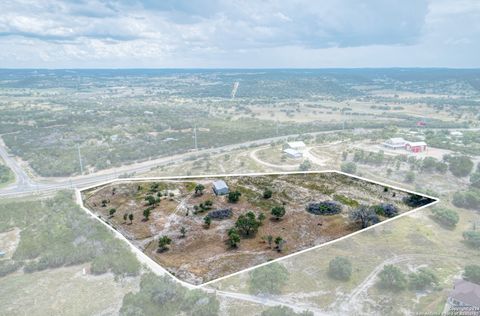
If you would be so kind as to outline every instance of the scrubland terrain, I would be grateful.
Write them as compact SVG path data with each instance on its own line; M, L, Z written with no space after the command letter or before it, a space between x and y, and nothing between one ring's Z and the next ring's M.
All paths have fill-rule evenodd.
M432 203L432 199L424 199L414 205L405 203L415 195L337 173L305 173L293 174L231 177L206 179L192 178L184 180L160 180L156 182L127 182L115 183L84 192L84 204L128 238L148 255L180 279L196 284L202 283L302 250L324 243L357 231L370 225L418 207ZM235 247L228 244L228 230L236 226L238 218L249 211L253 212L255 218L265 217L259 220L259 227L253 227ZM388 204L395 208L395 213L386 215L379 213L376 219L366 225L351 219L351 215L362 205L372 206ZM219 179L225 180L231 192L238 192L242 195L237 202L229 201L228 196L216 196L212 189L212 182ZM307 211L309 204L320 202L332 202L340 208L338 212L322 215ZM159 237L167 236L173 241L167 250L159 251ZM275 247L272 241L268 242L268 236L281 237L284 243L281 248ZM224 218L216 219L211 214L218 210L227 210L232 213ZM278 218L272 214L275 207L282 207L286 212ZM206 188L201 193L194 191L199 184ZM206 216L212 217L212 222L207 226L204 221ZM272 196L264 197L264 190L270 190ZM148 217L144 214L148 208Z

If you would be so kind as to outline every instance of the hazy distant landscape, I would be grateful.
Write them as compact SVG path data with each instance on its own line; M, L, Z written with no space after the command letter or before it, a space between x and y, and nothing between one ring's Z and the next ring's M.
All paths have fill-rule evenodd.
M34 172L42 176L66 176L79 174L78 148L82 156L85 174L91 172L157 157L195 150L194 133L196 128L197 148L207 148L284 135L321 131L360 128L380 128L393 124L399 127L415 127L419 120L427 120L427 128L473 127L478 125L480 89L479 70L418 69L353 70L0 70L0 133L10 152L26 161ZM236 95L232 99L232 87L238 81Z

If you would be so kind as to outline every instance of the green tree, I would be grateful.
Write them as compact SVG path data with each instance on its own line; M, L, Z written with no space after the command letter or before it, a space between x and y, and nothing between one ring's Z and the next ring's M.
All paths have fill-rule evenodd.
M149 216L151 215L151 210L150 208L146 208L143 212L144 220L147 221L149 220Z
M260 222L255 218L255 214L250 211L245 214L240 215L237 220L235 224L235 226L238 230L239 233L245 236L249 236L252 235L257 232L258 229L260 225Z
M282 237L278 236L279 237L276 237L274 241L276 245L276 250L277 248L278 252L282 252L283 251L283 247L286 242Z
M210 217L208 216L206 216L203 218L205 226L208 228L210 227L212 221Z
M128 218L128 213L124 213L123 218L124 222L126 222Z
M230 247L235 248L237 247L239 242L240 242L240 236L237 230L235 229L230 229L228 232L228 242L230 246Z
M261 224L265 219L266 217L264 213L262 211L257 217L258 220Z
M157 201L153 195L148 195L145 197L145 201L147 201L147 205L151 206L156 204Z
M289 274L286 268L282 265L274 262L264 266L257 268L250 272L250 292L254 294L281 294L283 287L287 284L288 280Z
M271 209L271 213L275 218L277 221L282 217L284 216L286 212L285 207L281 206L276 206Z
M464 279L473 283L478 284L480 285L480 265L473 264L471 265L467 265L464 270L463 277Z
M438 285L438 278L435 273L431 270L426 268L420 268L418 271L409 275L409 287L414 290L424 290L431 287Z
M186 235L186 231L187 232L186 228L182 226L180 230L181 236L183 239Z
M393 265L385 265L383 269L379 274L379 280L378 285L382 288L390 290L397 291L405 289L407 283L407 279L404 273L397 267Z
M130 222L130 224L132 224L134 217L133 213L131 213L128 215Z
M347 281L350 279L352 272L352 265L350 261L345 257L337 256L329 262L329 275L333 278L338 280Z
M241 195L242 194L238 191L230 191L227 196L228 200L230 203L234 203L238 202Z
M265 189L263 193L263 197L264 199L268 199L271 198L273 193L272 190L267 188L268 189Z
M111 208L109 211L109 216L112 217L113 217L116 212L116 209L115 208Z
M161 236L158 241L158 243L159 251L162 252L168 249L168 245L170 245L172 240L167 236Z
M270 249L271 247L272 249L273 237L272 235L268 235L267 237L267 241L269 245Z
M205 187L203 184L197 184L195 187L195 195L202 195L203 193L203 189L204 191Z

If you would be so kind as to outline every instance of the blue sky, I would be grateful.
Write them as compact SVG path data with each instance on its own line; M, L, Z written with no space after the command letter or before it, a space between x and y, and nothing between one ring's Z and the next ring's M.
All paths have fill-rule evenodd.
M61 68L123 68L199 67L242 68L299 67L303 68L344 67L480 67L480 0L472 0L275 0L250 1L242 0L154 0L138 1L131 0L39 1L4 1L0 2L0 68L34 67Z

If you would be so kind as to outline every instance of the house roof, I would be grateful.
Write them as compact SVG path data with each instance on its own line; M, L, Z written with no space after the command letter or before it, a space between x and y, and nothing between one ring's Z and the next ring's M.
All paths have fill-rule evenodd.
M408 145L413 146L427 146L427 144L425 142L421 141L417 142L407 142Z
M454 288L450 294L449 297L469 305L476 307L480 307L480 285L468 281L462 280L457 280L455 283Z
M293 148L306 147L305 143L302 141L296 141L292 142L289 142L287 143L289 147Z
M301 153L296 150L291 148L288 148L282 151L284 152L291 155L298 155Z
M403 143L407 142L402 138L396 137L398 138L390 138L387 142L394 144Z
M216 190L227 189L228 189L228 187L226 183L224 182L226 181L221 180L217 180L213 182L213 185Z

